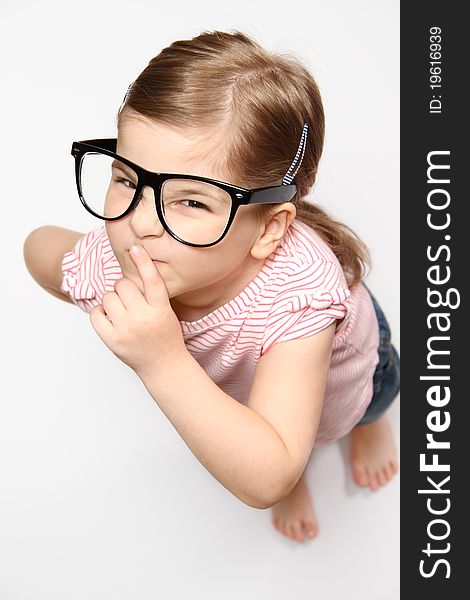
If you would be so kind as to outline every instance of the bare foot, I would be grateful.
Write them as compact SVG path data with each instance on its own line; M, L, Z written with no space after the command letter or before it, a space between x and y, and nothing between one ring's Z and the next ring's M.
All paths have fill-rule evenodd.
M289 538L304 543L304 529L307 537L312 538L317 534L318 529L318 525L308 487L302 475L296 485L287 497L272 507L272 522L276 529Z
M356 426L350 433L350 459L354 479L359 486L369 486L374 492L388 482L398 471L397 454L392 432L388 420L385 415L374 422Z

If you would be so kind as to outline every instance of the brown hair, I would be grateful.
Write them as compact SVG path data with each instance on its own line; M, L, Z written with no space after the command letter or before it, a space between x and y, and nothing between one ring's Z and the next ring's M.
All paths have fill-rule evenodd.
M298 188L293 200L297 211L296 218L314 229L330 247L341 264L350 288L354 287L365 275L365 266L372 264L368 248L348 226L332 218L320 207L305 200L315 181L324 141L325 121L320 92L312 75L298 59L290 55L269 52L243 32L204 31L193 39L175 41L153 58L132 84L117 115L117 128L127 118L144 117L164 125L192 130L196 133L206 130L208 139L214 140L214 151L209 158L212 166L225 172L232 183L249 188L280 185L296 154L304 122L309 124L307 143L302 164L293 182ZM258 205L258 214L263 217L271 211L272 205Z

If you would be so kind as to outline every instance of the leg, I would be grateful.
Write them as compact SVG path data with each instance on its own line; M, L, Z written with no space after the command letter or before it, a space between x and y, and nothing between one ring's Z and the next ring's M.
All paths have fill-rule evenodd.
M307 536L312 538L317 534L318 528L317 520L311 499L308 487L303 473L296 485L287 497L272 507L272 522L276 529L291 539L296 540L300 542L304 541L304 529Z
M386 416L382 415L378 420L354 427L350 434L350 458L353 476L357 484L361 486L368 486L374 491L385 484L398 472L397 455L392 432Z
M365 414L361 420L350 433L350 457L353 475L357 484L361 486L369 486L373 490L377 490L381 486L386 484L398 471L397 454L392 432L389 425L388 420L384 414L399 392L400 388L400 362L398 354L391 342L391 334L388 322L378 302L369 290L377 317L380 332L379 359L373 379L373 396L370 404Z

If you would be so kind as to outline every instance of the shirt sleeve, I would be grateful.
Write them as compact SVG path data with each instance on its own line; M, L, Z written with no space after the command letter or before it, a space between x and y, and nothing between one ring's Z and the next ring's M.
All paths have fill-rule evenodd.
M279 294L273 304L264 334L261 351L261 355L265 354L275 343L310 336L321 331L336 320L350 319L350 308L347 301L351 294L341 266L339 262L317 261L312 264L300 264L290 269L280 290Z
M114 290L114 284L116 280L122 277L122 272L118 261L112 250L104 225L83 236L76 242L72 250L64 254L61 265L63 276L61 287L62 292L66 293L77 306L85 312L89 313L94 306L101 304L104 293Z

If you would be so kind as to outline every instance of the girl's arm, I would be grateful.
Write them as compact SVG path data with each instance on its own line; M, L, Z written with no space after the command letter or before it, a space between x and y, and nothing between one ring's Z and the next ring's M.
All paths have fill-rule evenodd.
M25 240L23 247L24 260L29 272L37 283L52 295L69 303L73 303L71 299L60 290L63 276L61 265L64 254L72 249L75 243L85 234L55 226L42 226L32 231Z
M178 360L165 366L165 375L139 375L144 385L196 457L217 480L243 502L255 508L266 509L277 503L289 494L301 476L312 450L320 418L330 362L336 321L313 336L277 343L259 360L247 405L242 404L221 390L210 378L189 352L183 353Z

